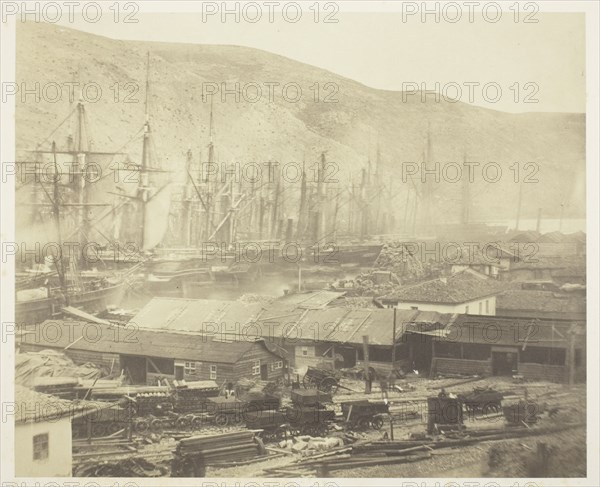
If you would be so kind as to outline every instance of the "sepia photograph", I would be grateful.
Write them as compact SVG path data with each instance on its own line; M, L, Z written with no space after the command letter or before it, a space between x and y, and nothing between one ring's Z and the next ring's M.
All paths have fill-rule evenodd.
M598 176L598 3L591 1L492 2L412 1L1 1L1 222L2 417L0 442L1 486L312 486L391 485L409 487L598 485Z

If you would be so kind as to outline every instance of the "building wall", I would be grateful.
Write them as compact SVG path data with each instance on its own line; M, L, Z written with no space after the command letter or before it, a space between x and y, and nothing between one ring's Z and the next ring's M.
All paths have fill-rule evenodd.
M433 374L457 374L472 375L477 374L487 376L492 375L492 369L491 360L484 361L461 359L434 357L432 364L432 370ZM518 362L518 373L528 380L542 380L552 382L564 382L568 381L568 368L565 366ZM576 380L580 381L584 377L583 368L576 368Z
M544 380L552 382L564 382L568 380L568 368L565 366L551 365L532 363L518 363L518 373L527 379L534 380Z
M485 298L469 301L464 303L456 304L429 303L407 302L399 302L396 307L399 309L410 309L415 308L421 311L433 311L443 313L455 313L481 315L496 315L496 296L490 296ZM486 310L486 300L489 303ZM481 313L480 310L480 304L481 306Z
M327 343L321 343L312 341L305 344L300 343L291 347L290 364L295 370L304 370L309 366L316 367L326 365L331 367L331 352L329 351L326 356L323 355L327 350L331 348L331 344Z
M499 274L499 279L507 281L515 281L536 280L540 279L547 280L552 280L552 269L536 268L519 268L517 269L513 269Z
M16 477L70 477L72 468L72 441L70 416L56 420L25 423L15 423L15 471ZM33 460L33 436L48 433L48 458L41 460Z
M235 365L231 364L208 362L195 362L196 367L194 372L190 371L191 370L186 371L184 366L184 378L187 382L202 380L213 380L220 385L226 382L233 381L234 383L236 379L235 374ZM216 378L211 373L211 366L216 366ZM175 363L185 365L186 360L176 360Z
M499 273L499 265L483 264L452 264L451 269L451 273L454 274L461 272L467 269L472 269L482 274L487 275L493 277L497 277Z
M458 359L450 358L434 357L432 364L432 370L433 374L442 374L446 373L451 374L456 374L473 375L477 374L482 375L491 375L492 373L491 361L489 360L482 361L476 360Z
M273 353L260 344L255 344L250 350L245 353L235 365L234 372L237 378L243 377L253 379L261 379L260 368L258 374L255 373L255 362L260 360L260 365L267 365L268 380L275 380L284 377L284 359Z

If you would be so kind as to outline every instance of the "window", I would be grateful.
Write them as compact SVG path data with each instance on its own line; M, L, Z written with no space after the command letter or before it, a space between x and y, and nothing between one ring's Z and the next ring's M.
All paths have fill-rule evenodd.
M49 454L49 436L47 432L43 434L35 435L33 438L33 460L43 460L48 458Z
M418 306L411 306L411 309L414 310L418 310Z
M482 314L483 304L482 302L479 302L479 315L481 315Z
M469 314L469 306L467 306L469 305L465 306L465 314Z
M300 356L307 357L314 357L315 355L315 347L309 346L304 346L300 347L296 347L296 354L300 354Z
M255 375L259 375L260 373L260 360L254 360L253 363L252 370L252 374Z
M210 368L210 379L212 380L216 380L217 378L217 365L211 365Z
M489 300L486 300L485 302L486 314L489 314Z
M196 373L196 362L185 362L184 367L184 371L186 375L195 375Z
M282 369L283 367L283 361L277 361L279 362L275 362L271 363L271 371L276 371L274 370Z

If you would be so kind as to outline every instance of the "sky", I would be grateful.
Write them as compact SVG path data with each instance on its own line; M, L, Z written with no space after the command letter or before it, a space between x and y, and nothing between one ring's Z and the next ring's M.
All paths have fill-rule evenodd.
M197 3L147 2L133 17L138 23L123 23L127 11L122 11L117 23L108 11L96 24L77 19L73 22L58 22L65 26L117 39L189 43L239 45L265 50L325 69L378 89L405 91L416 86L431 90L437 89L448 96L478 105L510 112L585 112L585 16L579 13L532 13L530 19L538 23L524 22L529 12L519 12L519 22L515 22L514 12L504 11L500 20L494 23L485 20L481 12L474 12L472 23L465 8L461 13L461 19L454 23L448 21L457 11L448 10L436 23L433 13L422 19L421 12L403 17L401 12L372 12L379 2L369 2L366 12L348 12L341 10L331 15L338 23L324 23L326 12L321 12L318 23L314 21L314 12L305 9L299 22L293 23L284 20L280 12L274 13L274 21L270 23L268 9L258 2L262 16L256 24L246 21L259 10L247 10L247 17L241 15L237 23L233 14L223 19L220 13L202 16ZM187 12L147 12L150 8L172 11L182 5ZM220 2L209 2L215 5L220 9Z

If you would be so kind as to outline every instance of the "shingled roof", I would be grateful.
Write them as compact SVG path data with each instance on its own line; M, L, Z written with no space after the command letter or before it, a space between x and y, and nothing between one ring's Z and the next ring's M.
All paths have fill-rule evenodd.
M55 421L60 418L67 417L75 418L87 413L91 414L100 410L114 407L115 405L111 403L92 401L72 401L58 398L54 396L33 391L23 386L15 384L15 423L25 423L49 421Z
M586 302L584 297L579 295L560 294L550 291L515 289L511 289L500 294L497 298L497 309L518 310L533 310L547 312L578 313L586 313Z
M495 295L502 291L504 287L501 283L496 280L476 275L473 272L463 271L448 277L440 278L405 287L391 293L382 297L381 300L386 301L429 303L458 304L463 303L489 296Z

